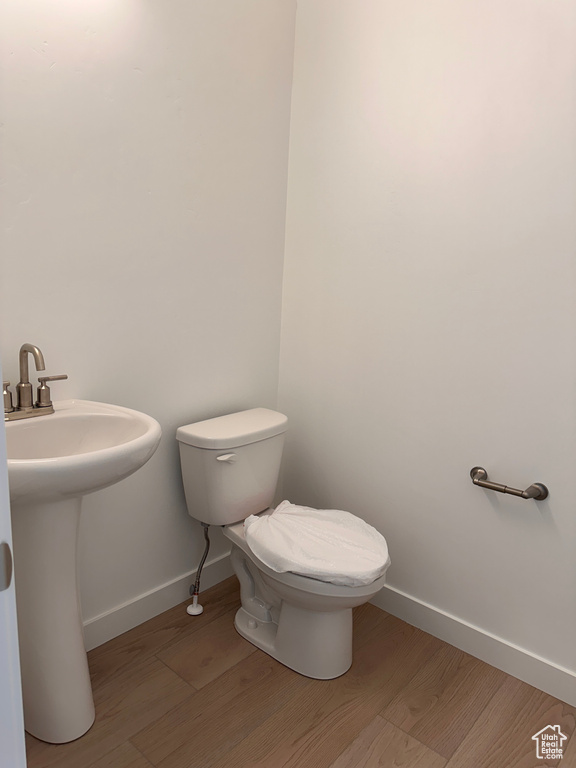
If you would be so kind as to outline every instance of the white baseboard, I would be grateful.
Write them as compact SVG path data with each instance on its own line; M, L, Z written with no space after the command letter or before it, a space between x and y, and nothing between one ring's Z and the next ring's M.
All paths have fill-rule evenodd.
M385 586L372 601L374 605L418 628L571 705L576 707L576 673L525 650L401 591L389 585ZM84 632L86 651L90 650L125 632L188 599L190 584L194 581L196 574L194 570L84 622ZM226 553L205 564L202 574L202 586L204 590L233 575L229 555Z
M190 586L196 578L196 570L192 570L173 580L128 601L84 622L84 636L86 651L90 650L125 632L188 599ZM206 563L202 571L202 590L207 589L234 574L228 552Z
M576 673L560 666L442 611L407 594L387 584L371 602L380 608L393 615L523 681L571 705L576 707Z

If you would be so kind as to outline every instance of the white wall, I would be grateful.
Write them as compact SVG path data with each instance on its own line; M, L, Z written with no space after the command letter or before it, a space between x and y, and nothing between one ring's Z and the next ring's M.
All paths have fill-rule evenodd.
M202 529L187 516L181 487L175 432L178 425L244 407L276 405L288 139L295 3L291 0L83 0L9 0L1 5L3 182L0 291L0 342L5 376L18 381L17 352L24 341L39 345L45 356L48 374L68 373L70 380L53 384L53 396L103 400L140 409L159 419L163 430L162 446L147 466L124 483L85 499L79 559L84 617L89 620L193 571L203 548ZM213 555L224 552L224 543L215 531Z
M427 609L484 637L497 640L491 662L501 665L509 647L566 672L562 695L576 701L576 613L574 607L576 532L574 501L576 348L575 245L576 20L574 3L508 0L300 0L298 7L292 113L279 408L292 419L284 490L292 501L353 510L386 535L391 550L390 589L380 596L382 607L412 603L414 620ZM550 486L550 499L539 504L474 488L468 471L480 463L495 481L522 488L537 480Z

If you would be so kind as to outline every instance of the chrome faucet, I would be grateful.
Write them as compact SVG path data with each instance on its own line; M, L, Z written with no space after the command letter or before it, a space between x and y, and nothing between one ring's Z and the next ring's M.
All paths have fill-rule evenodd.
M45 371L45 364L43 354L37 346L26 342L20 349L19 356L20 380L16 386L17 400L18 404L15 406L12 401L12 394L8 388L10 384L9 380L3 382L3 392L5 421L27 418L53 413L54 409L50 396L50 389L45 382L57 380L68 379L67 375L39 377L40 384L37 389L37 400L34 404L32 385L29 380L29 364L28 355L32 353L37 371Z
M23 410L33 408L33 394L32 385L29 380L29 375L28 354L31 353L34 358L35 366L37 371L45 371L45 364L43 354L37 346L25 342L20 349L19 358L20 380L16 387L18 398L18 409Z

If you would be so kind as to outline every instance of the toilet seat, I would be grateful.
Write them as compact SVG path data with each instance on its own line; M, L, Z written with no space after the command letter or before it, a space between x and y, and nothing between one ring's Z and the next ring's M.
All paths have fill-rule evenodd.
M386 542L379 532L358 517L340 510L320 510L294 505L285 500L274 510L248 517L244 523L245 542L258 560L277 573L291 572L297 575L343 586L353 587L371 584L385 573L390 563Z
M360 597L365 595L368 599L385 584L385 573L370 584L357 586L340 585L291 572L277 572L262 562L250 548L245 538L244 521L237 523L223 527L223 534L246 555L262 573L275 581L297 590L315 595L338 598L346 598L351 596ZM269 509L260 514L270 514L273 510Z

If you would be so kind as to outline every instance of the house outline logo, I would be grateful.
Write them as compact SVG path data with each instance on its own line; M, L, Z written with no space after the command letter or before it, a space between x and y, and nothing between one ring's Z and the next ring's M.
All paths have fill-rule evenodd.
M536 757L541 760L549 759L553 760L562 758L563 754L563 743L567 740L567 736L561 732L559 725L548 725L532 736L532 740L536 741Z

